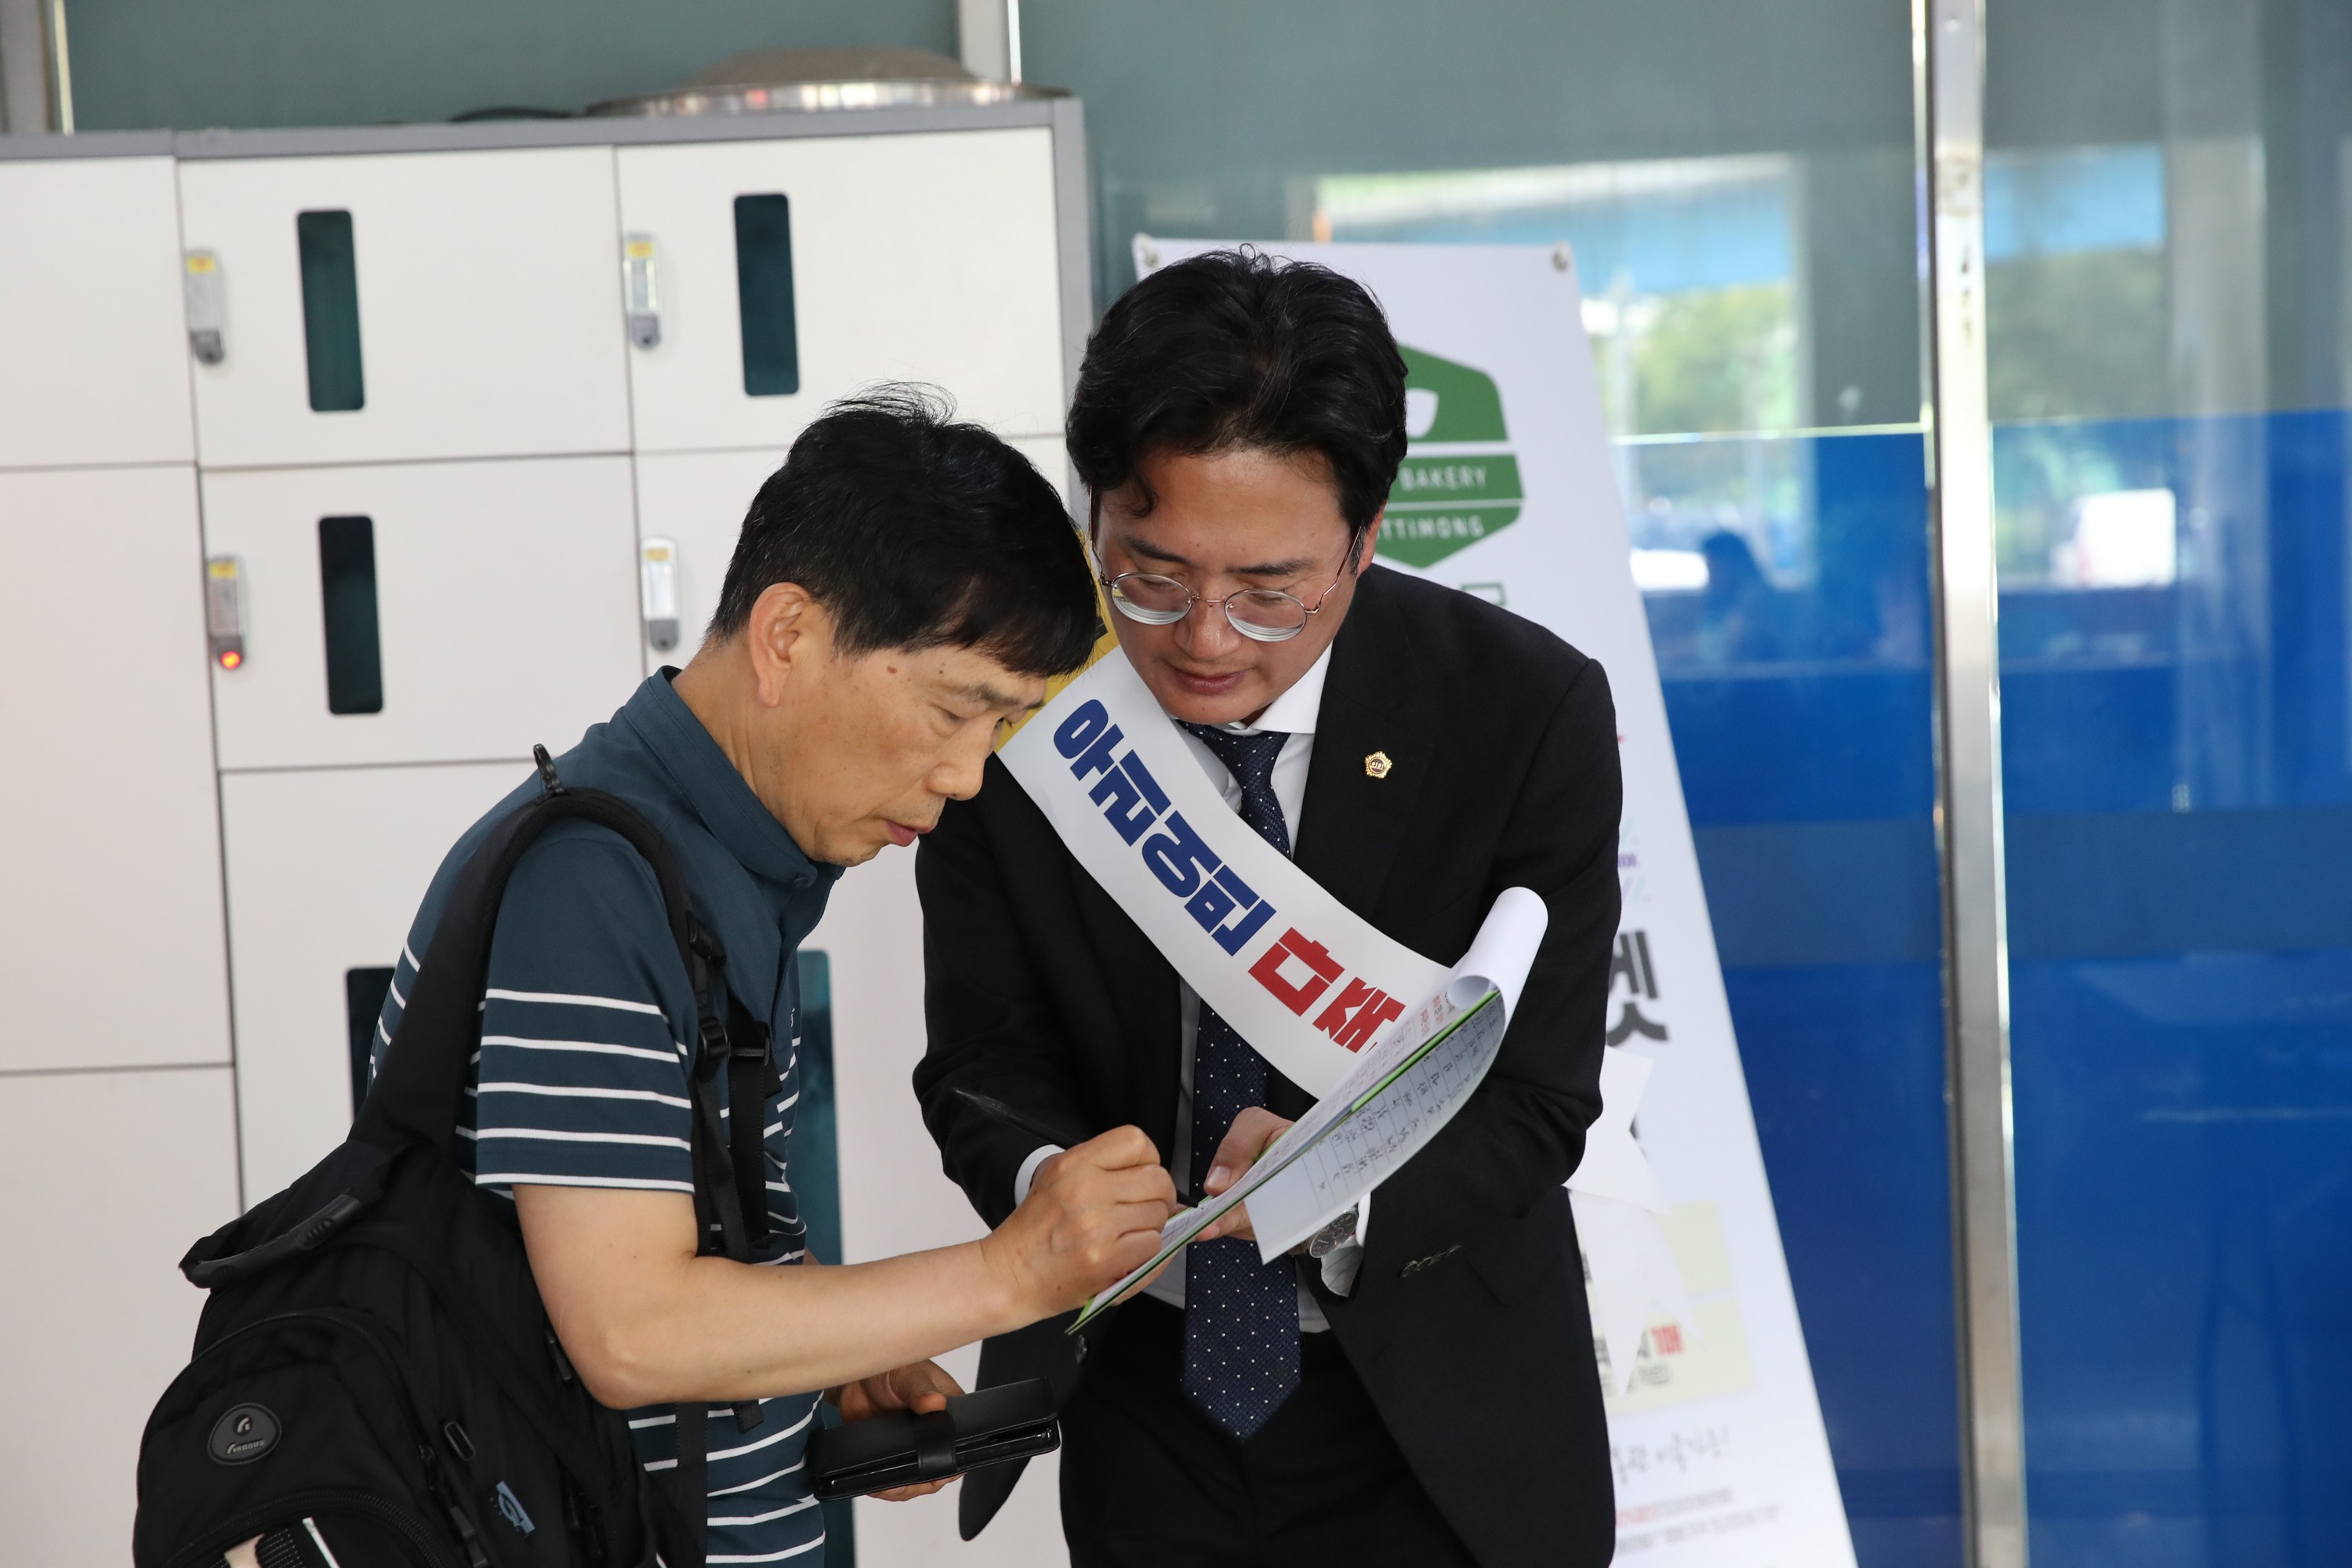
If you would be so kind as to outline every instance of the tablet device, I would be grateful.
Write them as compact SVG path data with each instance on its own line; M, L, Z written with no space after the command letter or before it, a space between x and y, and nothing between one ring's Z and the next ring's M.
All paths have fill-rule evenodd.
M1045 1382L1029 1379L950 1398L944 1410L920 1415L906 1411L887 1411L860 1421L814 1433L807 1450L807 1467L815 1496L828 1500L943 1479L982 1466L1051 1452L1059 1447L1059 1430Z

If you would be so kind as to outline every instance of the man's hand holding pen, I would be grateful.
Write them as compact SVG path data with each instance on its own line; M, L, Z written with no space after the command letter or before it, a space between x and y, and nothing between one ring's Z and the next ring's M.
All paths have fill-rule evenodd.
M1057 1153L1039 1166L1024 1203L981 1245L1004 1286L1037 1318L1076 1308L1152 1257L1159 1246L1160 1227L1178 1206L1172 1184L1150 1137L1130 1125L1111 1131Z

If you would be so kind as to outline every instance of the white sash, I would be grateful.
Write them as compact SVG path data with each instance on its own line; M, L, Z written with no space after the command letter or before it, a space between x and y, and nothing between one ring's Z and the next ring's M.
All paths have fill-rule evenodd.
M999 747L999 754L1053 825L1065 846L1196 992L1284 1075L1321 1100L1349 1076L1361 1052L1439 987L1449 971L1385 935L1342 904L1232 811L1114 639L1105 637L1090 666L1060 688ZM1588 1131L1583 1159L1566 1184L1573 1191L1665 1214L1670 1208L1630 1127L1651 1063L1612 1049L1602 1061L1603 1113ZM1647 1310L1647 1275L1601 1239L1594 1243L1593 1276L1606 1315L1623 1317L1626 1301ZM1518 980L1510 980L1506 1002L1516 1016ZM1490 1042L1475 1075L1482 1077L1498 1040Z
M1079 863L1136 923L1196 993L1286 1078L1319 1099L1345 1079L1362 1050L1439 984L1447 969L1392 940L1341 903L1231 810L1125 655L1113 644L1003 743L1000 754Z

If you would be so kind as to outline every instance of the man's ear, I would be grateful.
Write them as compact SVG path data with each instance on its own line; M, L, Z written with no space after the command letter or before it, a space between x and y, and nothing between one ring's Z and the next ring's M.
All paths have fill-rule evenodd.
M1380 532L1384 521L1385 510L1384 505L1375 515L1364 531L1353 563L1354 574L1359 575L1372 563Z
M829 614L801 584L782 581L764 589L752 606L742 633L761 703L773 708L782 700L785 689L796 676L804 679L813 662L823 658L832 648L832 628Z

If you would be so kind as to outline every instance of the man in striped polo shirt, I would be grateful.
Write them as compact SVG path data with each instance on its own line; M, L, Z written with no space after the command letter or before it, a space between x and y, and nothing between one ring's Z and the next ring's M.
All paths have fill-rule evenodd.
M1071 1152L1005 1223L982 1242L856 1266L814 1268L792 1180L801 1028L793 958L843 868L929 831L946 803L976 791L998 725L1042 701L1046 677L1078 667L1097 636L1093 586L1056 493L1011 447L909 395L886 395L839 406L807 429L751 504L705 646L684 671L665 669L556 763L566 784L618 794L652 818L676 854L699 915L724 944L726 986L769 1029L782 1089L762 1117L772 1239L749 1266L698 1254L689 1138L688 1060L697 1038L697 1007L650 868L614 833L577 820L554 826L522 858L505 893L492 948L467 1141L477 1184L513 1201L541 1295L570 1357L600 1401L625 1410L648 1470L674 1469L677 1402L709 1404L709 1563L822 1563L824 1530L801 1460L818 1398L830 1395L849 1420L891 1407L938 1408L956 1386L928 1357L1072 1308L1151 1254L1174 1192L1148 1137L1127 1127ZM382 1016L376 1049L389 1043L456 874L490 827L541 786L531 779L467 833L441 866L413 926ZM758 1400L759 1425L740 1431L730 1406Z

